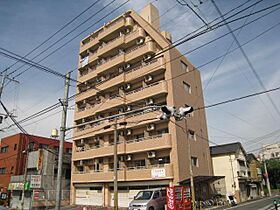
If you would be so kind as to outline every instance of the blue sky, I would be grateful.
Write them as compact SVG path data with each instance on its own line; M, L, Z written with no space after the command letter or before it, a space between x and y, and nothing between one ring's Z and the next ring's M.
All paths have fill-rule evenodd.
M2 0L0 4L0 46L13 52L23 55L38 45L62 26L94 2L87 0L78 1L64 0L56 1L52 0L46 1L27 0L23 1L9 0ZM280 132L276 132L266 138L258 138L279 129L278 123L280 116L275 112L266 95L262 95L233 103L219 106L206 110L207 116L209 139L219 144L237 141L241 141L248 151L258 148L265 144L279 141ZM18 120L31 114L57 102L63 95L64 80L32 68L17 78L19 85L11 83L5 87L2 100L10 110L14 109ZM226 56L223 62L204 92L205 104L210 104L263 90L260 86L240 51L240 49ZM76 68L78 61L79 41L84 37L118 15L129 9L133 9L139 12L150 1L144 0L131 0L113 14L111 11L125 1L121 0L116 1L72 34L33 61L38 61L53 50L108 13L107 18L103 20L42 62L42 64L62 73ZM280 46L279 38L280 27L279 25L272 30L243 47L267 89L280 86L280 62L279 58ZM186 7L180 5L174 0L153 0L154 5L159 9L161 16L161 29L171 32L174 41L186 34L202 26L202 22ZM216 57L225 53L234 39L229 35L207 46L187 55L189 59L195 66L199 66ZM280 10L277 11L256 22L245 27L239 32L235 32L241 45L280 21ZM40 135L49 136L52 128L59 128L60 120L60 113L41 120L25 127L28 132ZM107 0L100 2L60 33L28 57L30 59L76 26L99 9L111 1ZM184 53L221 35L228 32L226 26L181 45L178 50ZM190 6L199 5L194 8L208 23L219 15L210 0L202 0L203 4L199 4L199 0L190 0ZM220 59L200 69L204 88L220 61ZM222 14L246 1L230 1L216 0ZM278 3L278 0L272 0L261 2L244 13L253 12L265 7ZM3 70L15 62L0 56L0 69ZM280 104L279 90L270 94L278 108ZM8 136L17 132L16 128L0 133L0 137ZM68 126L73 124L73 110L69 110ZM244 19L229 25L234 29L244 23ZM5 127L12 122L5 120L1 127ZM71 94L75 94L75 84L71 85ZM247 23L259 15L247 18ZM246 5L253 4L256 0L252 0ZM77 77L74 71L71 77ZM234 43L231 49L238 46ZM27 68L23 67L17 73ZM17 69L13 67L10 71Z

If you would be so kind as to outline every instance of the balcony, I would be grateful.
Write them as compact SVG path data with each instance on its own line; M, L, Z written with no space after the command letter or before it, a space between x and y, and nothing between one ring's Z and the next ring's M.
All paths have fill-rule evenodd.
M161 82L154 83L146 87L144 87L134 90L130 92L126 93L126 100L130 102L133 102L145 99L146 98L152 97L152 96L161 94L166 93L168 93L167 83L164 81L159 81Z
M132 22L130 20L126 21L126 19L122 18L119 19L111 23L106 24L104 27L97 32L96 33L94 38L90 37L89 39L91 40L85 44L81 45L80 50L80 54L85 52L88 49L99 43L99 40L105 37L109 34L112 33L117 30L121 28L126 26L127 25L131 25L131 23L130 24L126 24L126 22Z
M167 84L165 81L159 81L161 82L154 83L146 87L143 87L132 91L127 93L122 97L116 96L115 97L108 100L103 103L100 103L103 105L98 105L90 106L78 112L75 112L75 120L78 120L86 117L91 116L98 110L100 112L112 108L116 106L123 105L125 104L124 99L126 99L127 103L128 104L132 102L138 101L156 95L168 93L168 89Z
M147 74L150 73L157 71L161 69L165 69L165 60L162 56L160 59L154 60L149 63L147 63L132 69L126 72L122 73L119 74L112 78L110 78L101 82L96 85L96 88L103 90L113 87L119 84L133 80L137 78L142 77ZM96 90L92 88L84 92L82 92L76 96L76 102L84 100L89 97L94 96L97 92Z
M100 134L104 132L103 128L104 128L105 125L111 125L114 123L107 120L106 121L102 121L99 125L97 123L96 125L91 127L89 126L88 128L81 131L74 130L77 131L74 133L74 139L72 140L77 140L77 139L91 137L91 136ZM145 124L149 122L148 121L142 122L144 119L150 119L154 118L154 120L150 120L149 123L159 120L157 118L157 114L154 112L142 112L142 113L131 115L125 118L121 118L118 122L122 122L126 121L128 122L128 126L127 124L126 128L129 128L134 126L130 125L129 124L130 121L135 122L139 122L137 125ZM108 128L110 129L106 129L107 132L113 131L113 128ZM123 127L119 127L120 130ZM75 136L79 136L77 138Z
M124 53L120 53L103 61L104 62L100 64L93 69L95 70L90 71L79 78L79 82L83 83L95 77L99 74L106 70L130 61L143 55L149 53L155 53L156 51L156 44L153 42L148 42L144 44L131 49L128 51Z
M138 168L139 167L120 169L122 170L118 170L118 181L130 181L145 180L166 179L172 179L174 175L173 172L173 165L171 164L166 164L162 165L158 165ZM75 173L75 171L72 175L72 180L74 183L93 182L104 182L113 181L113 171L94 172L90 171L91 172L83 173ZM162 176L156 177L154 175L154 171L158 169L162 169L164 172Z
M143 38L145 37L145 33L144 29L140 28L130 33L129 34L120 36L112 40L103 46L99 48L98 52L98 56L101 56L106 53L111 51L116 48L122 46L120 45L125 45L130 43L130 42L134 41L139 38Z
M171 134L164 134L160 135L150 136L145 138L132 140L125 142L120 142L118 145L118 153L119 155L129 153L145 152L146 151L164 149L172 148ZM114 145L106 145L108 146L103 146L90 149L78 152L73 153L72 158L73 161L84 159L88 159L90 157L98 158L99 157L109 156L113 156L114 149Z

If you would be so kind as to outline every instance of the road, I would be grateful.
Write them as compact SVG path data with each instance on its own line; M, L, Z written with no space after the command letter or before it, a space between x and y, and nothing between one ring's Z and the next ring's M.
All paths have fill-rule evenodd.
M260 199L260 200L253 201L238 205L238 206L227 208L225 209L240 210L270 210L275 209L273 203L274 200L277 200L277 203L280 199L280 197L278 194L277 196L273 196L269 198ZM277 208L280 210L280 207Z

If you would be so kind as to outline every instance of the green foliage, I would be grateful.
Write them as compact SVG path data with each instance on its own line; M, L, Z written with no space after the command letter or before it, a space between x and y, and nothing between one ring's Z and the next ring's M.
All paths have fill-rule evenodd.
M279 189L280 187L280 160L268 160L267 163L267 168L269 176L269 178L272 189Z

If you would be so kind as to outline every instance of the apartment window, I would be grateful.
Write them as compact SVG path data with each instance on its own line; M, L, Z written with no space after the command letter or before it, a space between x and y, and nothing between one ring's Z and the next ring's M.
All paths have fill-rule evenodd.
M3 147L1 149L1 153L5 153L8 152L8 146Z
M191 86L189 84L184 81L183 80L183 85L184 89L187 93L191 94Z
M6 168L0 168L0 174L5 174L6 172Z
M181 62L181 67L183 71L184 72L188 72L189 71L188 67L189 66L182 61Z
M240 166L245 167L245 161L241 160L238 160Z
M14 166L11 166L10 173L13 174L14 168Z
M14 152L17 148L17 144L14 144Z
M197 167L198 167L198 158L196 157L191 157L191 162L192 166Z
M186 135L188 135L188 139L196 141L194 140L196 140L196 136L194 131L192 130L188 130L188 134Z

